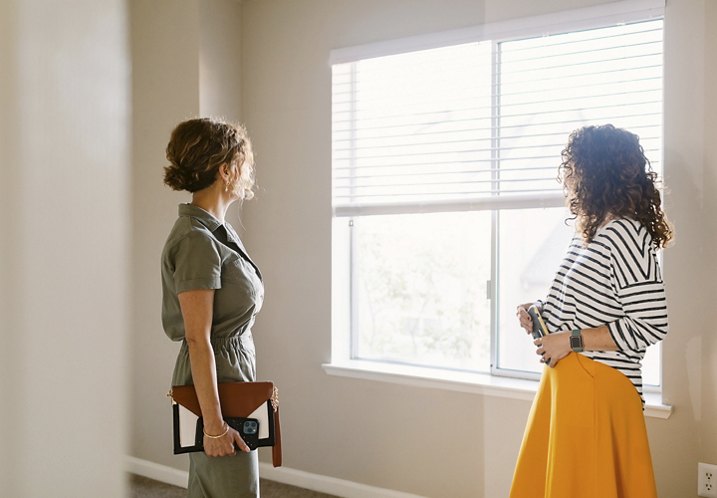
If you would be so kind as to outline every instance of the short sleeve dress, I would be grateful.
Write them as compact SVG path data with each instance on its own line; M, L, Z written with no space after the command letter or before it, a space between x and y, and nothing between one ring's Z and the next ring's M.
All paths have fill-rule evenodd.
M162 320L164 331L170 339L181 343L172 378L172 386L193 384L188 350L178 296L183 291L203 289L215 289L214 304L210 339L215 355L218 382L256 381L255 349L251 329L263 302L264 292L260 270L250 258L235 231L228 223L223 223L199 207L183 203L179 208L179 216L169 235L162 253L161 269L163 297L162 304ZM190 453L189 498L259 497L258 459L255 450L247 454L239 452L233 457L209 458L204 452Z

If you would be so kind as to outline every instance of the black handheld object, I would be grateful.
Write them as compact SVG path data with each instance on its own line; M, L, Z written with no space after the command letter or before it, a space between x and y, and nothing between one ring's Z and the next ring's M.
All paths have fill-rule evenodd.
M238 432L251 451L254 450L260 446L258 431L259 427L259 422L256 418L233 417L224 417L225 422L232 428ZM200 417L197 421L195 441L197 446L203 449L203 419Z
M549 333L546 325L540 313L539 307L534 304L529 307L527 311L530 316L532 320L532 335L535 340L546 335Z

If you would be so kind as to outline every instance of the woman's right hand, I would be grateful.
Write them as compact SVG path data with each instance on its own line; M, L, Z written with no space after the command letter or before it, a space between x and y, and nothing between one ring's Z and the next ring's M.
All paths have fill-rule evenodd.
M516 311L516 315L520 323L520 325L528 334L532 334L532 319L528 313L528 308L534 304L532 303L525 303L517 306Z
M225 425L223 429L219 433L228 428L226 434L219 438L213 437L208 437L206 432L203 439L204 450L207 455L211 457L234 456L237 448L242 451L248 453L250 450L237 431L232 428Z

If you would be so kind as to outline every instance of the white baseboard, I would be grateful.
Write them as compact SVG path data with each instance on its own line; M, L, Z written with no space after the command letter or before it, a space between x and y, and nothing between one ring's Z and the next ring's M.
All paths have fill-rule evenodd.
M188 481L188 472L134 457L130 456L125 456L125 471L138 475L152 479L161 482L186 489Z
M344 498L425 498L418 495L382 488L376 487L336 478L310 473L285 467L274 468L271 464L261 462L260 467L260 474L262 478L315 491L329 494Z
M262 478L318 492L330 494L344 498L424 498L416 495L367 485L346 480L321 475L284 467L275 468L270 464L261 462L260 467L260 474ZM132 473L183 488L187 488L188 472L134 457L126 456L126 470Z

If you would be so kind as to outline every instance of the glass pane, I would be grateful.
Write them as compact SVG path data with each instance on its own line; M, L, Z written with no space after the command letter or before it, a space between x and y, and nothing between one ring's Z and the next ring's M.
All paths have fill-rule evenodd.
M542 367L531 340L519 325L515 315L516 305L544 299L555 274L564 256L574 233L572 223L566 226L565 219L570 215L566 208L550 208L548 209L506 210L500 212L499 219L498 310L497 318L498 334L498 368L534 372L540 372Z
M656 343L658 344L648 347L642 364L643 386L657 386L661 385L661 343Z
M489 212L447 213L372 216L355 219L353 230L353 292L354 308L352 313L354 341L353 357L474 371L490 371L490 315L489 302L486 298L486 286L491 274L491 216Z

